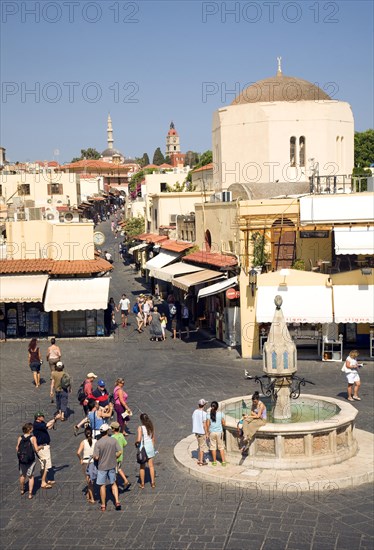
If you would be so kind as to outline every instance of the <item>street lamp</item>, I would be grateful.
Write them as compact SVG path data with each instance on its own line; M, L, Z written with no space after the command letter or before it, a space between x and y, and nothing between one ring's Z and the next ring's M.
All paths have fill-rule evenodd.
M255 291L257 288L257 272L254 268L254 266L253 265L251 269L249 272L249 285L251 289L251 293L252 297L255 295Z

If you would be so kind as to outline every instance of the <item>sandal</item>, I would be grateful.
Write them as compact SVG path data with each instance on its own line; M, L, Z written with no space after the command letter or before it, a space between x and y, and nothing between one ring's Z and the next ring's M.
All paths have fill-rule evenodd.
M32 493L29 493L28 498L29 499L33 499L33 497Z
M121 505L118 501L116 504L115 502L115 509L116 511L120 511L121 509Z
M221 464L221 466L225 467L227 463L224 461L222 461Z
M25 490L21 490L20 493L22 497L25 493Z
M196 463L200 466L208 465L208 462L206 461L202 461L204 462L198 462Z
M52 485L46 484L48 485L41 486L41 489L52 489Z
M151 483L151 488L155 488L156 487L155 483Z
M212 461L211 464L213 466L217 466L217 462L216 461Z
M361 398L357 396L353 396L353 400L360 401L361 401Z
M106 511L106 505L101 505L100 508L101 511Z
M145 487L145 485L143 484L141 484L139 485L140 489L144 489Z
M348 396L347 400L350 401L354 401L354 399L353 398L349 398Z

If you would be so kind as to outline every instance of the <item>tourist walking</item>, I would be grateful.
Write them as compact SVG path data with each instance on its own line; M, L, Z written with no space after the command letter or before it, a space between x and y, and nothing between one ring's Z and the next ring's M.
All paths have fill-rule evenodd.
M119 423L121 432L125 433L125 435L129 435L127 428L127 423L129 416L132 412L127 404L128 394L124 390L125 379L119 377L116 381L115 386L113 391L114 409L117 415L117 422Z
M0 342L5 342L6 340L6 328L5 315L3 310L1 308L0 310Z
M30 423L26 423L22 428L23 435L18 437L16 448L17 455L19 463L19 469L20 477L19 479L21 496L25 494L25 485L28 481L28 498L33 499L34 473L36 462L36 453L40 452L43 448L43 446L38 446L36 438L33 434L33 425Z
M29 366L33 374L34 383L37 388L41 387L40 386L40 370L42 362L40 350L37 344L37 338L32 338L28 346L28 358Z
M124 482L124 488L130 487L130 483L124 472L122 468L124 457L124 449L127 444L127 442L124 436L120 431L120 424L114 421L110 425L112 432L112 437L117 440L122 450L121 455L117 458L117 462L116 473L121 477Z
M50 369L51 373L50 379L52 379L52 373L55 369L56 363L60 361L61 359L61 352L60 348L56 344L56 340L53 336L50 341L51 345L48 348L46 358L49 364Z
M158 312L158 309L156 305L153 310L154 311L149 314L150 323L150 327L151 341L161 341L163 338L162 328L161 324L160 315Z
M125 328L127 327L128 313L129 315L130 305L130 301L127 297L126 294L122 294L122 296L119 302L117 309L117 311L121 311L121 315L122 327Z
M189 319L190 313L188 308L186 304L183 304L181 310L181 324L182 328L180 328L179 334L181 339L182 329L183 328L186 332L186 339L189 339L190 335L189 323Z
M266 424L267 414L266 406L260 401L259 396L259 392L255 391L252 396L252 403L251 410L250 414L243 417L243 441L244 445L242 449L244 455L248 450L249 445L255 434L262 426Z
M208 450L207 443L208 434L207 423L207 414L204 409L207 402L203 399L200 399L198 403L198 408L193 412L192 417L192 432L195 434L198 445L198 459L197 464L200 466L207 465L208 463L204 458L204 453Z
M89 410L88 405L88 401L91 397L92 399L93 387L93 383L97 376L94 372L90 372L86 375L86 379L83 383L83 392L86 398L81 401L85 415L87 415Z
M137 433L137 438L135 444L136 447L140 449L144 448L146 455L146 461L144 464L140 464L139 476L140 482L140 488L144 490L145 484L145 468L148 467L150 476L151 487L155 489L155 476L153 459L155 455L155 433L153 423L147 414L143 413L140 416L140 420L141 424L138 428Z
M348 384L347 389L348 401L360 401L361 399L358 394L361 383L359 374L357 369L363 365L358 363L357 358L359 354L358 350L352 350L349 354L344 364L347 381Z
M55 393L56 403L56 408L59 415L61 421L65 421L67 413L68 397L71 390L71 379L68 373L64 371L64 364L60 361L55 364L55 370L51 374L51 380L50 393L51 399Z
M116 483L116 474L117 458L121 455L122 450L118 442L115 438L109 437L108 432L110 428L108 424L103 424L100 429L101 439L96 443L94 453L94 460L98 461L98 469L96 482L100 487L101 511L106 511L106 484L111 485L112 493L115 500L115 510L121 510L121 505L119 501L118 487Z
M216 467L217 463L216 457L217 453L217 449L220 453L221 457L221 462L222 466L226 466L224 447L223 429L225 425L225 419L223 414L218 410L219 406L217 401L212 401L211 405L210 412L207 417L207 428L209 433L210 447L210 451L212 456L212 460L211 465Z
M60 417L57 415L52 419L45 423L45 414L41 411L34 414L33 433L36 439L36 443L39 450L37 451L41 469L41 489L51 489L55 481L47 479L49 471L52 467L51 450L50 446L51 438L50 440L49 430L53 428Z
M78 424L74 426L75 436L82 425L89 425L92 431L94 439L98 437L100 433L100 429L103 424L107 422L111 415L112 414L99 407L99 402L94 400L95 399L90 399L88 405L89 411L86 418L82 419Z
M112 416L113 412L113 405L110 401L110 396L108 391L106 387L105 381L103 379L99 379L97 383L97 387L92 393L91 397L95 399L95 401L99 401L99 407L103 409L107 412Z
M163 340L166 340L166 334L167 318L164 312L160 313L160 318L159 316L161 327Z
M94 494L93 482L91 478L90 471L90 465L94 466L93 461L93 457L96 441L93 437L92 431L90 427L86 427L84 432L85 436L85 439L81 441L76 453L80 462L82 466L83 472L87 485L87 501L90 503L95 503Z
M177 338L177 308L174 299L174 297L171 298L168 305L169 309L169 315L171 323L171 326L172 338L175 339Z
M150 318L151 306L150 299L147 297L144 302L143 307L143 314L144 326L147 326L150 322Z

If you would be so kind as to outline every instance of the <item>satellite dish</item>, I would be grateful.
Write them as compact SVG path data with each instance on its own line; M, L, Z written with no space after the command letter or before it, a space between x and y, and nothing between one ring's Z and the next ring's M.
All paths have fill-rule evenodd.
M52 199L48 199L47 202L49 204L53 203L52 202Z
M62 201L60 200L57 201L58 204L62 204Z
M66 212L68 213L65 213L64 217L64 221L68 223L72 222L74 218L73 214L70 212Z
M47 217L47 220L54 220L55 218L54 214L52 213L48 213L46 217Z

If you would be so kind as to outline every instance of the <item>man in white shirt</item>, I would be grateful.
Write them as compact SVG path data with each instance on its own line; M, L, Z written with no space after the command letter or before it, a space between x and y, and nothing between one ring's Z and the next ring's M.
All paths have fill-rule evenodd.
M192 415L192 431L195 435L198 443L198 460L197 464L201 466L209 464L204 460L204 453L208 450L207 446L206 441L208 437L207 420L207 414L204 409L207 402L202 398L198 403L198 407Z
M128 315L130 308L130 301L125 294L122 294L122 296L119 302L117 309L117 311L121 310L122 327L125 328L127 327L127 321Z

